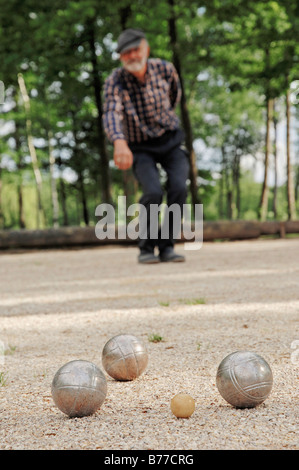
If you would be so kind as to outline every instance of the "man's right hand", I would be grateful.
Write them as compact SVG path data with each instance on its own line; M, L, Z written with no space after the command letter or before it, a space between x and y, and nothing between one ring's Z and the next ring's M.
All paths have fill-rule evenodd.
M126 170L130 168L132 166L133 162L133 155L127 144L126 140L120 139L118 139L114 141L114 161L117 167L122 170Z

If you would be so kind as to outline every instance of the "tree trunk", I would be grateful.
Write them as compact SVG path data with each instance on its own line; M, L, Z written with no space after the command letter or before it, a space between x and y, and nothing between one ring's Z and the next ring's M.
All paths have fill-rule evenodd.
M277 134L277 127L278 121L277 116L275 112L275 100L273 103L273 115L274 135L274 146L273 150L274 156L274 178L273 199L273 207L272 205L274 217L276 220L277 216L277 199L278 181L278 177L277 156L277 139L278 141Z
M230 220L232 220L233 216L233 195L232 186L230 180L230 170L227 164L226 163L225 171L225 175L226 195L226 217Z
M238 219L240 218L241 214L241 197L240 176L240 156L237 150L233 161L233 185L235 189L235 199L236 215Z
M222 157L221 166L221 172L220 170L221 175L219 183L219 201L218 214L220 219L224 219L224 183L225 171L226 159L224 147L222 145L221 150Z
M92 72L95 101L98 113L97 118L98 141L100 156L101 178L102 194L103 202L110 203L112 202L110 183L109 159L106 146L105 135L102 119L103 114L102 95L102 90L103 86L101 78L101 73L98 65L95 42L95 20L91 20L87 25L88 35L88 39L91 55Z
M2 169L0 164L0 228L3 229L4 229L4 217L2 207L2 175L1 177Z
M230 220L234 219L233 218L233 193L231 189L232 188L228 188L227 193L227 218Z
M121 30L125 30L128 26L128 21L131 17L132 13L131 5L127 5L119 8L119 12L120 20Z
M81 170L79 170L78 175L78 179L79 187L81 198L82 207L83 215L83 219L86 226L90 225L89 224L89 216L87 204L87 199L86 194L84 181L83 174Z
M66 197L65 185L63 177L61 175L59 183L59 188L61 200L61 205L63 217L63 225L68 227L69 223L67 210Z
M270 149L271 145L270 134L271 125L273 117L273 99L267 97L267 110L266 127L265 150L264 173L264 177L261 196L259 212L260 219L263 221L267 218L268 206L268 172Z
M84 172L82 168L82 160L80 157L80 151L78 143L77 135L77 131L74 116L73 114L73 134L75 145L73 150L73 154L74 160L76 164L76 170L78 177L78 187L82 206L82 210L83 218L85 225L88 226L89 224L89 218L87 198L86 193L84 179ZM79 216L79 222L81 219Z
M181 71L181 63L178 50L177 34L176 29L176 19L174 10L175 4L175 0L168 0L171 11L168 21L169 34L171 47L173 56L173 62L180 79L182 91L181 104L180 102L181 110L182 123L185 135L186 146L189 154L190 170L190 188L193 207L199 202L197 186L197 174L196 159L193 144L192 128L189 114L185 92L184 82Z
M19 124L17 120L15 122L15 134L14 132L15 144L16 152L18 160L17 162L18 176L17 174L18 182L17 186L18 200L18 212L19 226L22 230L26 227L24 214L23 195L22 169L22 155L20 138L19 131Z
M42 205L42 179L38 164L38 162L32 134L32 124L30 114L31 114L30 105L30 100L27 91L24 79L22 74L18 74L18 81L24 104L25 111L26 115L26 123L28 146L32 163L36 183L37 195L37 227L39 228L44 225L45 220L44 213Z
M53 227L56 228L59 226L59 207L57 191L56 182L54 175L55 156L54 155L51 141L52 137L52 135L51 131L48 131L48 135L49 157L50 174L51 190L52 207L53 213Z
M297 201L299 197L299 164L296 169L295 182L295 200Z
M290 104L289 89L286 94L286 143L287 165L287 189L288 211L288 219L293 221L296 217L296 213L295 200L294 188L292 168L291 160L290 147Z

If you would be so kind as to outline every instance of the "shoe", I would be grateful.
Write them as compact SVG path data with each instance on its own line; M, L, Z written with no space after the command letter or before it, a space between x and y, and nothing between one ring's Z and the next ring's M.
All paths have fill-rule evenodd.
M140 253L138 257L138 262L142 264L152 264L159 263L160 261L159 257L155 256L154 253L148 252L143 252L145 253Z
M174 252L173 248L167 248L161 253L160 254L160 261L163 262L183 262L185 261L185 257Z

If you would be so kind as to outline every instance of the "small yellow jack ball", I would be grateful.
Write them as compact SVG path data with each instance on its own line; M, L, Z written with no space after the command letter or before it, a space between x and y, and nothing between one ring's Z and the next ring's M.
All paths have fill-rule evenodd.
M179 393L172 398L171 401L170 405L172 413L178 418L189 418L193 413L195 409L195 402L193 398L189 395L184 393Z

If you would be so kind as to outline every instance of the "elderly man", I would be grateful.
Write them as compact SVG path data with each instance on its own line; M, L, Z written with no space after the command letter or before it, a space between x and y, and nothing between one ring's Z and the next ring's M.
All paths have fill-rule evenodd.
M178 75L173 65L167 61L149 58L150 49L144 33L135 29L128 29L120 33L117 50L120 55L122 66L113 71L105 82L104 125L107 136L114 146L114 162L119 169L126 170L133 166L133 172L142 189L143 194L139 202L146 208L146 235L139 240L140 253L137 260L141 263L180 262L185 260L184 256L178 254L174 251L175 235L171 218L172 213L169 209L168 237L163 236L153 237L150 229L153 222L150 207L154 205L159 206L163 199L163 188L161 184L158 163L165 170L167 177L167 208L174 204L182 210L187 195L186 184L189 168L188 158L182 144L184 138L175 109L181 95L181 90ZM159 252L155 254L156 246Z

